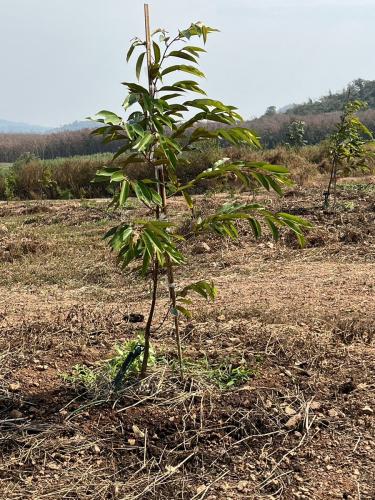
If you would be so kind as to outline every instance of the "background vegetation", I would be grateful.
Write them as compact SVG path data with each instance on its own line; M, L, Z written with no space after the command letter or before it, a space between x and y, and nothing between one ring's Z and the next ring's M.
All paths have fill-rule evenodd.
M328 95L324 96L319 99L314 101L310 99L305 103L298 105L293 105L290 109L286 110L286 114L295 114L299 115L318 114L341 110L347 101L349 96L352 101L356 99L367 102L369 108L375 108L375 81L371 81L362 79L356 79L340 92L333 93L329 91Z
M106 197L112 194L107 184L91 182L97 170L113 157L109 152L95 155L60 158L52 160L42 160L33 154L25 154L12 164L0 166L0 200L23 199L50 199L95 198ZM241 147L233 147L221 148L217 146L204 148L200 151L186 153L187 164L178 168L178 173L183 182L187 182L212 165L217 160L224 155L234 160L263 161L288 167L293 178L299 185L303 185L319 176L328 172L327 147L323 144L318 146L306 146L297 150L284 146L280 146L274 149L254 151ZM236 181L218 181L211 183L203 183L196 189L196 193L202 193L210 189L217 191L229 190L237 188ZM152 175L146 164L129 164L127 170L129 177L136 180Z
M230 147L223 141L217 142L215 147L203 145L199 151L186 153L188 162L178 174L182 181L188 181L207 168L215 161L224 155L237 160L259 160L287 166L298 185L303 185L316 177L329 171L329 151L328 140L331 135L336 132L344 104L348 98L362 99L368 103L368 109L358 113L358 117L371 132L375 134L375 82L358 79L351 83L343 91L326 95L315 101L310 100L304 104L291 106L279 113L274 106L270 106L262 117L246 121L242 125L256 132L260 136L264 150L255 152L242 147ZM118 146L115 142L103 143L100 137L92 135L90 129L74 131L64 131L47 134L0 134L0 199L60 199L105 197L111 194L107 186L90 182L95 172L111 159L111 153L115 152ZM146 164L130 164L127 168L131 178L138 179L149 176ZM230 188L227 181L225 185L219 182L214 185L215 191ZM204 183L197 192L204 192L209 188ZM298 143L292 140L297 133Z

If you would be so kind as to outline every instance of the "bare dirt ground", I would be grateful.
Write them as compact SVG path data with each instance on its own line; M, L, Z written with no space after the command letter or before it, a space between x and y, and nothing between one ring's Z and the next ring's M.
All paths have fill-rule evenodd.
M269 200L270 204L305 217L315 223L306 248L300 250L287 233L277 245L266 236L256 243L244 225L241 243L227 243L212 237L203 238L211 250L198 254L193 244L185 241L189 263L177 273L177 284L211 277L221 291L215 304L197 301L193 320L182 320L186 380L180 381L175 370L175 352L170 320L162 323L167 301L167 288L161 287L154 340L157 361L142 384L133 380L118 394L94 390L88 391L62 377L78 363L93 367L114 355L114 344L134 337L144 324L131 324L124 320L124 313L147 313L149 297L147 286L137 277L122 274L101 238L113 217L132 218L140 211L135 207L116 217L106 211L103 201L78 202L16 202L0 204L0 497L6 499L234 499L375 499L375 353L374 349L375 315L375 186L355 180L340 189L337 214L322 212L320 189L290 191L282 201ZM252 377L235 381L231 387L218 383L217 368L227 369L243 366ZM214 207L223 197L199 197L201 210ZM175 218L186 218L181 203L175 202L171 211Z

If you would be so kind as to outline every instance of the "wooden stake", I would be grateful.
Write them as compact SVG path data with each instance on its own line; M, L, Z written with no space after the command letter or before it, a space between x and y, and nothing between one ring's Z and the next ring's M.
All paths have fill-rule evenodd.
M150 72L151 67L152 63L151 54L151 37L150 24L149 5L144 3L145 30L146 38L146 53L147 61L148 75L149 91L151 96L153 93L153 89L152 80Z

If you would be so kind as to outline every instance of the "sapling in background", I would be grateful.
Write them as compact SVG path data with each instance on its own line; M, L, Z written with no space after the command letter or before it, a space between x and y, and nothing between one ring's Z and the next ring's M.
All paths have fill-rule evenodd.
M205 44L209 35L217 30L199 22L193 23L173 36L163 29L157 29L150 35L148 9L145 5L146 40L134 39L127 54L127 61L138 52L136 63L136 77L140 81L143 66L147 68L148 80L146 86L133 82L123 82L128 92L123 104L125 117L103 110L91 118L103 125L93 133L103 136L105 142L119 141L120 147L112 159L117 161L104 167L97 174L97 180L108 180L117 186L112 202L118 209L125 206L129 196L134 195L145 208L145 216L131 222L126 221L110 229L105 236L113 250L118 253L118 259L123 269L131 265L131 269L139 272L144 279L151 281L151 302L144 333L144 350L141 376L145 376L150 350L150 341L161 271L166 274L169 297L168 312L172 315L181 377L183 368L179 324L179 315L190 317L191 295L196 294L212 301L218 292L211 281L193 282L182 288L175 281L175 269L187 262L180 245L182 238L177 227L169 217L167 200L174 196L183 197L192 215L191 229L193 237L204 231L212 231L221 236L235 239L239 238L237 222L247 220L256 238L260 236L264 222L276 240L279 236L279 228L284 226L292 230L302 245L304 239L302 230L310 224L298 217L285 213L274 213L258 203L227 203L205 218L195 217L193 191L203 181L234 176L246 186L255 185L282 195L282 186L290 183L287 168L262 162L238 161L223 158L188 182L181 182L178 175L181 166L186 164L185 153L198 147L201 142L223 140L234 145L245 145L251 148L260 148L259 138L250 130L238 125L242 120L235 107L207 97L195 78L205 77L198 65L199 58L206 50L200 45L195 45L192 41L197 39ZM127 166L146 163L154 174L152 178L132 181L127 174ZM214 129L206 127L208 121L219 125Z
M300 149L307 144L307 141L305 140L306 124L304 121L296 120L289 124L288 128L287 137L288 141L286 145L291 147L298 151Z
M332 191L334 199L333 206L336 207L337 193L337 181L338 177L348 175L359 170L363 171L367 168L366 161L373 153L369 150L367 146L373 140L372 134L366 126L361 122L356 113L361 110L366 109L367 104L360 100L355 100L346 102L340 121L337 126L337 131L329 137L330 175L327 191L324 194L324 207L328 209L330 202L330 198Z

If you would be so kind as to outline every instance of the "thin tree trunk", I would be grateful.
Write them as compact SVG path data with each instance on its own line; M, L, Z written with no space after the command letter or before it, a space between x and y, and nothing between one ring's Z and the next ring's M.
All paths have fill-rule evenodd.
M326 193L325 194L325 208L328 208L329 204L329 200L331 193L331 189L333 185L334 189L334 206L336 202L336 189L337 169L337 160L334 158L332 162L332 166L331 169L329 182Z
M152 290L152 297L150 309L145 329L144 340L145 340L143 358L142 366L141 371L141 378L144 378L146 374L148 364L150 348L151 326L152 326L153 318L155 310L157 295L158 278L158 274L159 268L157 259L155 259L153 271L153 275L152 282L153 283Z
M337 196L337 165L334 171L333 184L333 200L334 198L333 205L333 209L335 213L336 208Z

